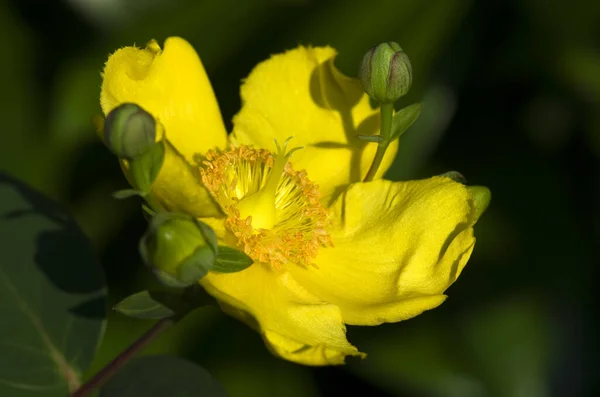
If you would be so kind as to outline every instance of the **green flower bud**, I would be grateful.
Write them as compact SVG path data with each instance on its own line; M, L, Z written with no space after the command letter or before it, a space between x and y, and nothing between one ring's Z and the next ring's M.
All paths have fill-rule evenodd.
M104 125L104 142L111 152L121 159L133 159L138 157L145 153L155 142L156 136L156 122L153 116L137 105L132 103L124 103L111 111L106 117Z
M214 265L216 258L217 243L213 231L206 225L192 218L165 213L161 213L153 218L148 231L140 241L140 249L146 264L150 266L161 281L172 286L187 286L195 283L205 275Z
M408 57L397 43L393 42L387 42L378 45L370 49L364 56L360 67L359 74L363 89L372 98L381 103L393 103L408 92L412 83L412 69L410 61Z

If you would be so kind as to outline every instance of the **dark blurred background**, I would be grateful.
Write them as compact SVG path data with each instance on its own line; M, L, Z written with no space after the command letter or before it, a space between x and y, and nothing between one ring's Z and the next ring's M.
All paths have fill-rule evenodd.
M271 55L301 44L332 45L340 51L336 66L353 76L364 51L382 41L397 41L412 59L415 80L412 91L399 105L423 100L425 107L422 116L406 135L389 179L416 179L457 169L472 183L490 186L493 194L492 204L476 228L477 246L468 267L448 292L450 298L439 308L405 322L370 328L349 327L348 338L369 356L365 361L351 360L345 367L312 369L284 362L269 355L257 333L212 308L201 309L156 341L146 352L179 354L203 364L233 396L324 396L339 395L400 396L598 396L597 343L592 294L600 235L599 193L600 119L600 2L580 0L446 0L348 1L284 0L227 1L171 0L69 0L57 1L7 0L0 2L0 87L2 132L0 167L68 207L95 246L107 270L111 304L153 282L142 267L136 245L146 225L136 200L112 200L111 192L127 187L116 162L97 140L90 118L99 112L100 73L108 54L119 47L180 34L192 43L203 59L228 124L240 106L239 84L255 64ZM111 315L104 341L91 371L96 371L149 326L147 322Z

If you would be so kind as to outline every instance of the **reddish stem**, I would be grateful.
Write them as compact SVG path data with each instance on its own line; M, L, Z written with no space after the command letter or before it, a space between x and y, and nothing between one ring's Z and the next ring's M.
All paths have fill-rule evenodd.
M89 395L96 389L100 387L120 369L125 364L130 360L141 350L151 342L156 337L175 323L174 318L163 318L155 324L144 334L108 364L93 377L72 394L71 397L84 397Z

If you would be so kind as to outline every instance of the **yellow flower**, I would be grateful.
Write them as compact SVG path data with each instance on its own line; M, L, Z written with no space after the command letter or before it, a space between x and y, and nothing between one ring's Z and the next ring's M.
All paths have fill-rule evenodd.
M288 360L309 365L341 364L348 355L365 356L346 340L345 325L373 325L404 320L440 305L446 298L444 291L456 280L470 256L475 242L472 227L483 210L468 188L445 177L406 182L393 182L380 179L396 154L397 142L390 146L374 182L361 183L377 148L354 138L354 134L376 134L379 128L378 111L370 106L358 80L344 76L334 67L335 51L328 47L300 47L259 63L241 87L242 109L233 119L234 129L228 140L214 94L198 55L185 40L175 37L167 39L162 50L154 40L144 49L124 47L110 56L104 70L101 104L105 114L123 102L135 102L147 110L163 125L168 148L165 163L153 187L153 196L165 209L192 214L213 227L221 243L243 250L256 262L241 272L225 274L209 273L200 284L219 301L224 311L247 322L259 331L271 351ZM291 147L302 147L290 155Z

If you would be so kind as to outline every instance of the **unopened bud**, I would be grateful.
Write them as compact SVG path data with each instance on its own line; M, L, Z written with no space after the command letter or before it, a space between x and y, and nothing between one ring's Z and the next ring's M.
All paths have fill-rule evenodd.
M181 286L194 284L205 275L213 267L216 257L216 241L213 231L207 226L191 218L165 215L157 216L152 220L149 230L140 242L140 249L146 262L162 281L170 285L177 284Z
M364 90L370 97L381 103L392 103L409 92L412 82L412 67L408 57L397 43L393 42L387 42L378 45L370 49L363 58L359 71L359 76Z
M121 159L134 159L144 154L155 143L156 135L156 122L153 116L137 105L132 103L124 103L111 111L107 116L104 123L104 142L111 152Z

